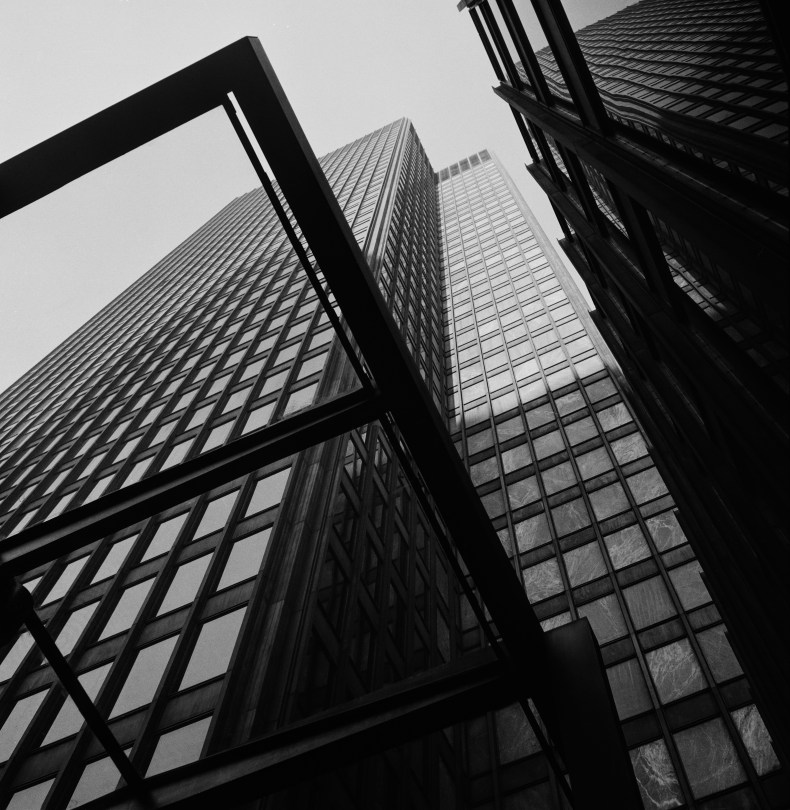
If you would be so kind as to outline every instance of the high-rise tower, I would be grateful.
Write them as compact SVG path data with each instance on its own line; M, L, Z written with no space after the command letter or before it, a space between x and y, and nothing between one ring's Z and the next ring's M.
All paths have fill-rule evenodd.
M321 427L309 416L366 386L365 370L304 276L305 239L260 189L236 199L4 394L0 457L5 515L4 561L35 555L20 539L52 520L53 543L69 513L92 515L60 559L30 567L18 578L33 596L36 611L130 763L130 791L117 793L118 769L26 632L11 640L0 659L0 799L11 807L120 806L150 786L161 804L259 798L269 807L465 807L560 806L562 776L538 722L532 730L518 701L520 687L496 676L497 636L537 617L548 630L586 616L595 634L646 807L738 803L776 806L785 780L676 511L624 395L616 366L535 220L494 156L483 150L435 174L409 122L402 119L326 156L320 162L509 560L500 586L522 582L533 612L489 620L483 586L446 541L451 515L437 515L387 416L352 421L339 434L264 465L219 456L225 448L243 453L265 425L278 428L272 441ZM147 481L159 481L174 502L150 516L101 533L107 515ZM214 460L241 465L218 484L211 478ZM199 493L180 500L171 494L189 478ZM309 761L317 773L287 771Z
M659 464L684 513L691 538L730 625L734 644L741 654L785 758L790 756L790 707L785 686L790 673L782 616L790 610L782 574L790 563L783 500L788 484L787 273L788 247L786 34L774 3L643 0L574 34L559 0L533 0L535 24L509 0L466 2L501 84L494 91L509 104L534 162L529 170L550 198L564 231L563 248L586 283L596 306L596 322L634 390L634 405L656 449ZM550 45L535 54L525 31L540 24Z

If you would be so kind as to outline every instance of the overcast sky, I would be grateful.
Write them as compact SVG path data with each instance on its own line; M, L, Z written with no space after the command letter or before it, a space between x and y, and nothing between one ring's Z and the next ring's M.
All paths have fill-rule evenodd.
M435 170L486 147L498 154L550 236L560 235L549 206L523 167L528 156L506 105L491 93L494 75L467 13L457 13L454 0L34 0L6 0L0 6L0 162L244 36L258 36L316 153L321 155L404 115L413 121ZM0 391L5 388L225 204L258 183L222 112L214 112L0 221ZM575 0L565 4L575 29L626 6L630 0ZM545 42L537 31L535 47Z

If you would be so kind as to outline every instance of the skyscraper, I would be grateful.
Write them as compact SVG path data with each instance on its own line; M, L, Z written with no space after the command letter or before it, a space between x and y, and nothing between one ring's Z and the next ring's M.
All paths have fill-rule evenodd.
M596 322L634 389L634 405L656 449L659 464L686 517L687 528L721 606L784 757L790 756L790 709L785 688L790 672L782 617L790 608L782 572L790 564L782 494L788 487L787 273L788 260L786 43L772 3L641 1L574 34L559 0L535 0L533 9L550 45L535 54L525 32L530 23L510 0L466 2L501 84L495 90L510 106L534 162L529 171L549 196L566 235L562 246L588 286L596 305Z
M596 635L646 807L738 801L776 806L785 782L674 507L624 397L616 366L529 210L495 158L483 150L435 174L410 123L402 119L324 157L324 170L384 298L537 616L547 629L587 616ZM161 789L175 768L225 751L227 765L250 740L269 738L281 759L309 720L323 717L327 751L354 734L331 726L331 712L389 696L390 690L486 655L498 633L477 603L476 582L444 541L446 530L396 441L398 429L382 418L267 465L258 465L155 514L75 545L56 562L32 567L20 579L34 597L37 612L136 771ZM23 556L25 531L92 503L113 505L137 484L153 478L171 486L219 452L268 425L308 427L309 409L365 386L364 373L307 281L296 245L263 190L235 199L5 394L1 459L6 510L4 558ZM267 806L506 807L516 802L559 803L560 785L519 705L507 694L477 700L478 718L460 712L441 732L420 724L392 736L393 748L364 760L361 750L326 775L284 779ZM73 806L106 795L104 806L123 806L129 794L111 795L120 774L24 632L3 652L0 704L0 798L16 808ZM159 804L206 799L197 770ZM255 796L271 792L272 766Z

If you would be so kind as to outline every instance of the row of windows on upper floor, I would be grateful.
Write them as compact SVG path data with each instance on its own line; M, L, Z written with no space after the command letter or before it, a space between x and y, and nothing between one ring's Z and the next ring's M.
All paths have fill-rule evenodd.
M134 336L131 322L141 317L150 318L150 310L158 298L148 291L149 278L145 277L106 310L90 323L89 331L81 330L65 351L56 351L55 356L61 365L67 364L72 375L83 377L90 372L90 367L103 361L102 353L97 353L97 342L109 336L120 334L125 341ZM194 269L188 276L167 284L165 297L173 299L182 304L194 290L188 286L195 273ZM68 361L77 353L84 353L91 350L91 356L97 358L92 362L77 364ZM51 386L53 380L52 375L57 374L57 370L48 369L46 382ZM29 402L29 391L27 387L19 392ZM172 268L173 261L169 261L166 268L153 268L157 270ZM149 305L140 312L140 305L146 301ZM188 247L178 250L179 257ZM123 312L115 312L123 303ZM189 252L197 250L194 245Z
M125 337L125 342L128 346L131 342L133 345L136 337L133 332ZM76 393L72 391L68 392L69 396L62 399L74 401L76 397ZM111 358L102 358L100 362L105 364L111 360ZM103 387L102 391L108 387L110 383L109 382ZM91 383L95 386L95 382ZM51 425L51 419L50 422Z
M109 465L105 463L110 456L106 451L93 456L78 474L78 481L66 484L68 491L57 499L49 496L63 485L66 479L82 462L61 471L49 483L42 504L50 505L46 515L50 519L78 502L87 503L102 495L111 485L128 486L156 469L163 470L185 459L201 439L199 453L206 452L236 436L245 434L269 423L279 402L282 417L312 403L319 381L311 381L323 370L328 354L320 349L334 334L330 328L316 333L308 345L309 357L301 362L290 386L285 385L293 366L281 368L282 356L275 357L276 368L257 382L238 389L230 395L221 410L209 424L209 414L214 411L229 378L220 378L209 388L204 397L215 397L212 401L182 416L186 404L181 397L174 412L180 415L162 424L156 431L146 426L147 420L142 420L140 432L125 441L111 458ZM250 362L235 382L240 383L259 376L263 366L263 359ZM37 515L35 510L30 510L14 528L19 531ZM100 466L111 470L97 479L93 474ZM190 402L200 389L194 389L189 398ZM24 490L19 501L19 506L29 490ZM122 422L116 430L124 431ZM245 402L250 403L244 408L239 407ZM172 436L166 447L164 443ZM178 435L173 436L178 426Z
M220 530L227 527L231 513L242 506L241 518L272 511L282 499L291 468L286 468L257 481L248 500L238 504L238 489L215 498L202 507L194 508L188 521L184 512L148 527L144 535L136 534L104 544L92 556L79 557L65 566L46 594L43 609L60 601L60 619L49 622L63 624L55 642L67 656L77 644L91 663L78 677L94 701L105 682L113 682L111 703L104 702L110 719L138 712L153 700L166 676L173 695L222 677L228 668L242 624L248 592L239 591L236 599L210 609L209 595L256 577L265 555L271 527L243 535L234 541L218 545ZM30 693L15 702L5 716L0 736L0 761L10 757L37 712L35 738L26 745L54 746L83 728L83 719L69 698L62 705L54 694L45 707L47 718L42 719L39 710L49 692L37 680ZM165 636L160 641L135 633L133 652L110 673L113 661L94 666L102 657L90 653L105 648L118 658L118 644L111 641L138 624L143 611L152 622L191 603L202 588L201 604L207 605L202 621L190 624L194 631L179 643L178 668L175 680L165 672L176 666L174 652L179 636L172 633L173 623L157 625ZM23 634L0 664L3 680L14 672L30 649L29 639ZM159 567L158 578L144 578L147 561L159 559L174 548L187 552L177 555L182 562ZM150 775L181 763L160 762L158 744L146 773ZM101 605L91 596L98 584L116 576ZM78 607L62 598L70 592L77 595L77 602L88 602ZM197 539L214 535L213 551ZM39 579L25 584L35 592ZM124 581L116 577L122 566L126 573ZM169 699L171 693L159 695L160 703ZM73 588L83 587L84 600ZM90 583L83 572L94 573ZM196 544L198 555L189 551ZM135 576L135 566L143 577Z
M212 341L223 343L218 333L200 338L199 328L201 323L207 324L214 319L213 330L219 329L222 325L216 323L218 309L214 313L210 312L199 315L192 315L189 324L183 324L169 335L164 337L159 349L160 356L164 356L167 367L157 371L149 349L144 358L144 365L140 364L139 368L150 368L155 383L162 382L174 368L173 364L185 354L192 339L190 335L198 333L197 346L199 351L203 349ZM244 323L243 319L251 311L252 305L246 305L224 328L223 332L227 339L239 330ZM70 421L76 423L81 421L86 429L89 423L83 419L87 406L83 406L73 414ZM277 297L286 280L286 272L267 289L274 290L273 297ZM263 308L252 317L251 323L260 323L268 315L270 310ZM120 406L114 406L105 419L105 423L114 421L120 411ZM131 369L126 377L121 376L121 381L137 375L136 369ZM185 341L188 342L174 353L170 354L172 347ZM243 291L233 297L232 307L235 305ZM288 292L284 294L285 301L296 292ZM50 424L50 436L57 433ZM258 281L262 287L268 279L263 279ZM263 302L268 303L271 297L267 296ZM129 394L121 393L125 399ZM296 280L297 288L301 284ZM244 287L249 286L246 281ZM299 310L299 316L303 313Z
M135 285L139 288L145 288L137 290L137 296L138 300L142 296L146 296L150 299L151 291L147 289L147 285ZM230 254L229 259L232 260L239 257L240 249L237 249L235 253ZM212 243L216 243L216 235L212 235ZM182 287L186 285L186 281L182 279ZM175 291L171 291L171 296L175 298ZM270 209L270 215L273 215Z
M110 598L114 606L111 610L105 605L90 633L100 642L128 630L136 621L156 578L146 576L141 581L136 571L147 573L150 567L145 564L206 537L226 530L238 503L239 489L230 492L178 512L179 507L174 507L175 515L162 520L152 519L145 528L118 540L112 539L100 545L96 551L76 556L64 566L57 577L47 574L48 589L40 596L37 588L45 575L40 575L24 583L42 610L87 588L90 602L71 611L66 601L60 607L69 613L49 622L62 625L55 640L63 655L69 655L81 639L99 604L92 596L93 586L115 577ZM186 550L187 561L155 576L168 577L170 585L157 588L159 606L152 617L158 617L192 603L212 561L217 560L214 590L221 590L255 576L265 553L272 526L232 541L227 554L203 553L196 557ZM280 503L292 468L286 467L257 481L236 523L272 509ZM0 681L6 681L13 676L33 646L32 637L25 630L10 647L0 666ZM125 580L134 583L124 587L116 577L123 567ZM94 572L89 580L82 571Z

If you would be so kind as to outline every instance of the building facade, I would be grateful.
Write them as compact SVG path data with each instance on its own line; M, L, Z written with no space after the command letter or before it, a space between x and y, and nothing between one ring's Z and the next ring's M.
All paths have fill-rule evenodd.
M784 269L788 258L786 40L772 3L641 1L574 34L559 0L532 4L550 45L535 54L526 32L530 22L508 0L466 3L501 83L496 91L510 106L534 162L529 170L550 198L566 235L562 246L587 285L596 306L596 322L633 388L634 405L655 447L662 471L685 516L692 543L706 568L709 586L717 595L779 747L788 757L790 713L785 686L790 674L781 616L788 611L787 590L779 572L788 567L786 523L781 493L787 489L788 405L787 279Z
M530 602L546 630L586 616L596 636L645 807L779 807L787 785L769 738L677 511L625 396L617 366L533 216L494 156L483 150L435 174L410 123L402 119L324 157L321 164ZM442 542L442 528L379 421L242 476L91 543L21 577L38 614L138 773L150 778L344 706L487 649L497 632L474 606L475 583ZM260 189L236 199L2 395L0 470L5 538L238 439L362 385L308 282L275 211ZM266 807L560 807L561 784L519 704L512 704L429 734L415 727L400 746L297 783L260 801ZM114 805L119 772L25 631L5 645L0 664L0 801L13 810Z

